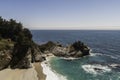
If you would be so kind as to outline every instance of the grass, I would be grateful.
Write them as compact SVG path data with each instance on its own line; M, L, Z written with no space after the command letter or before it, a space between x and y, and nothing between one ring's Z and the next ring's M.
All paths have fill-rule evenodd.
M7 39L1 39L0 42L0 51L5 49L9 49L13 47L14 46L14 42L10 41Z

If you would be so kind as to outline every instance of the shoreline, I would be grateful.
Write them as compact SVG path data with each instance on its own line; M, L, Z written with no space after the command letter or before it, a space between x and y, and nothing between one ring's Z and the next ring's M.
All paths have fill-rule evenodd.
M0 71L0 79L3 80L66 80L68 79L64 76L58 73L51 69L53 68L50 67L49 60L50 62L51 58L56 57L54 55L50 53L51 54L44 55L46 58L46 60L42 62L37 62L30 64L33 66L31 68L25 69L12 69L8 68ZM7 74L7 78L6 76Z
M46 76L46 80L66 80L68 79L64 76L58 73L53 70L52 69L50 66L49 61L52 57L56 57L54 55L48 54L50 55L46 57L46 60L41 63L42 69L43 67L43 72Z
M40 62L38 62L30 64L32 65L32 67L28 69L12 69L8 68L0 71L0 80L46 80L46 76L43 72L43 69ZM7 78L6 76L7 74Z
M46 76L43 72L43 67L42 67L40 62L37 62L33 63L33 64L37 73L38 80L46 80Z

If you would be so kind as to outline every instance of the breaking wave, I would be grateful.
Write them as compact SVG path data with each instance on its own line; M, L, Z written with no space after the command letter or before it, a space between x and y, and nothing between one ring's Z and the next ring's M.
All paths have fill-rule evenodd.
M46 76L46 80L66 80L68 79L64 76L57 73L50 68L49 64L47 64L44 62L41 63L41 64L43 68L43 72Z
M112 70L107 66L103 66L98 64L92 65L88 64L86 65L82 65L82 67L87 73L94 74L98 74L106 72L110 72Z

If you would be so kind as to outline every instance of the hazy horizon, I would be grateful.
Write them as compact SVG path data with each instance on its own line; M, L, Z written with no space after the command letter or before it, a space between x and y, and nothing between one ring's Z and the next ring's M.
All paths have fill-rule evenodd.
M120 4L119 6L120 0L34 0L36 1L28 0L1 0L0 3L0 16L1 16L6 19L8 19L12 18L17 20L18 21L22 22L24 26L32 30L40 29L43 30L59 30L57 29L66 30L106 30L120 30Z
M41 26L40 28L29 28L28 26L27 28L29 28L30 30L110 30L111 31L111 30L115 30L116 31L116 30L120 30L120 29L112 28L109 29L109 27L108 28L104 28L104 29L101 28L91 28L91 29L87 28L84 29L84 28L83 29L79 27L79 28L59 28L58 26L57 28L51 28L51 27L42 28ZM26 27L26 26L25 26Z

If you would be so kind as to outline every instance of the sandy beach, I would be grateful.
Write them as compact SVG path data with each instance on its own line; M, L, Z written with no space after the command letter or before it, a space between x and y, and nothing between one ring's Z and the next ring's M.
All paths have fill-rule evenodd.
M42 62L41 65L43 69L43 71L42 71L46 76L46 80L66 80L68 79L64 76L59 74L53 70L52 69L50 66L49 61L52 59L50 58L56 57L52 54L45 55L46 57L46 61Z
M43 69L40 62L36 62L38 63L33 63L34 66L37 73L37 76L39 80L45 80L46 79L46 75L43 73Z
M0 71L0 80L38 80L37 73L34 68L29 68L31 69L17 69L13 70L11 69L7 69Z
M41 62L32 63L32 68L26 69L12 69L8 68L0 71L0 80L53 80L51 79L59 80L55 73L53 72L52 71L49 66L49 65L45 63L49 63L47 61L49 61L50 58L54 56L50 54L45 56L47 57L47 59L45 62L39 63Z
M41 65L39 64L41 63L34 63L32 68L26 69L5 69L0 71L0 80L45 80L45 77L47 77L43 74Z

